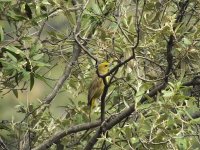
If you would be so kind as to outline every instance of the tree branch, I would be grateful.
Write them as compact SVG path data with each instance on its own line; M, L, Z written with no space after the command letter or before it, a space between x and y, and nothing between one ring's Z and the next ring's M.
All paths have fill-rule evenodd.
M86 123L74 126L71 127L66 130L62 131L59 132L54 135L47 140L42 143L42 144L37 147L36 147L32 150L43 150L47 149L52 145L67 135L74 133L76 133L82 131L91 129L97 127L101 124L101 121L100 120L92 123Z

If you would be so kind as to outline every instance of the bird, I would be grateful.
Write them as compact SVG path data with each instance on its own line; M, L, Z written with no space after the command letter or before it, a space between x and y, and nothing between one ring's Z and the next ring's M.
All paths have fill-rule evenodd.
M102 95L104 88L104 83L102 78L100 78L96 73L95 76L92 81L89 87L88 92L88 105L90 108L90 110L96 107L96 102L98 98ZM106 60L105 62L99 64L98 67L98 71L100 75L106 75L104 74L108 73L109 69L109 64ZM107 78L106 79L107 81Z

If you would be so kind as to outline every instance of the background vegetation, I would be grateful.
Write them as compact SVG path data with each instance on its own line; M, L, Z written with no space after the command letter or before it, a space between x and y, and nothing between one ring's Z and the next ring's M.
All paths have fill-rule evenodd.
M198 150L200 146L199 124L200 120L199 102L200 78L200 54L199 50L200 46L200 4L199 0L103 0L38 0L33 1L25 0L0 0L0 91L1 95L0 104L0 149L23 150L32 149L36 150L53 149L83 149L87 150L94 149L139 149L175 149L183 150L187 149ZM106 60L112 64L109 73L102 77L110 76L110 80L105 86L99 105L92 114L90 121L87 103L87 93L88 87L96 71L96 64Z

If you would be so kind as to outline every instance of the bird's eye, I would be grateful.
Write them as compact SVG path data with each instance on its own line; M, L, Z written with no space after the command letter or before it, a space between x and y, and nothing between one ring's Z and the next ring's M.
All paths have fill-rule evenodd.
M108 65L105 65L106 68Z

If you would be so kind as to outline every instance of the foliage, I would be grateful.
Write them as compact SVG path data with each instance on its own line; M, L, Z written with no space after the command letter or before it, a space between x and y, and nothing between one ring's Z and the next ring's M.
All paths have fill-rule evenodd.
M18 97L19 92L27 91L31 93L38 79L52 89L45 98L37 97L42 99L41 103L18 104L14 109L23 115L22 120L3 120L0 124L0 136L10 149L40 149L45 140L52 149L88 149L89 142L100 131L100 137L96 137L97 141L92 143L95 148L108 149L198 149L200 144L199 133L199 115L193 116L199 109L199 85L198 76L200 69L199 37L200 31L199 25L200 5L199 0L177 0L171 1L163 0L159 1L151 0L106 0L71 0L65 1L59 0L19 1L3 0L0 5L0 53L1 85L0 90L3 99L6 94L13 94ZM89 116L86 97L89 84L95 72L95 65L105 60L111 62L110 82L106 83L99 107ZM64 91L68 95L61 98L67 102L57 117L51 109L56 101L55 97L61 95ZM100 126L96 121L100 118L109 124L111 120L118 118L129 109L131 114L121 119L110 127L103 129L104 123ZM52 71L55 66L62 69L59 79L55 79L47 73ZM84 128L80 125L90 123ZM93 122L98 124L92 127ZM104 100L106 105L104 111Z

